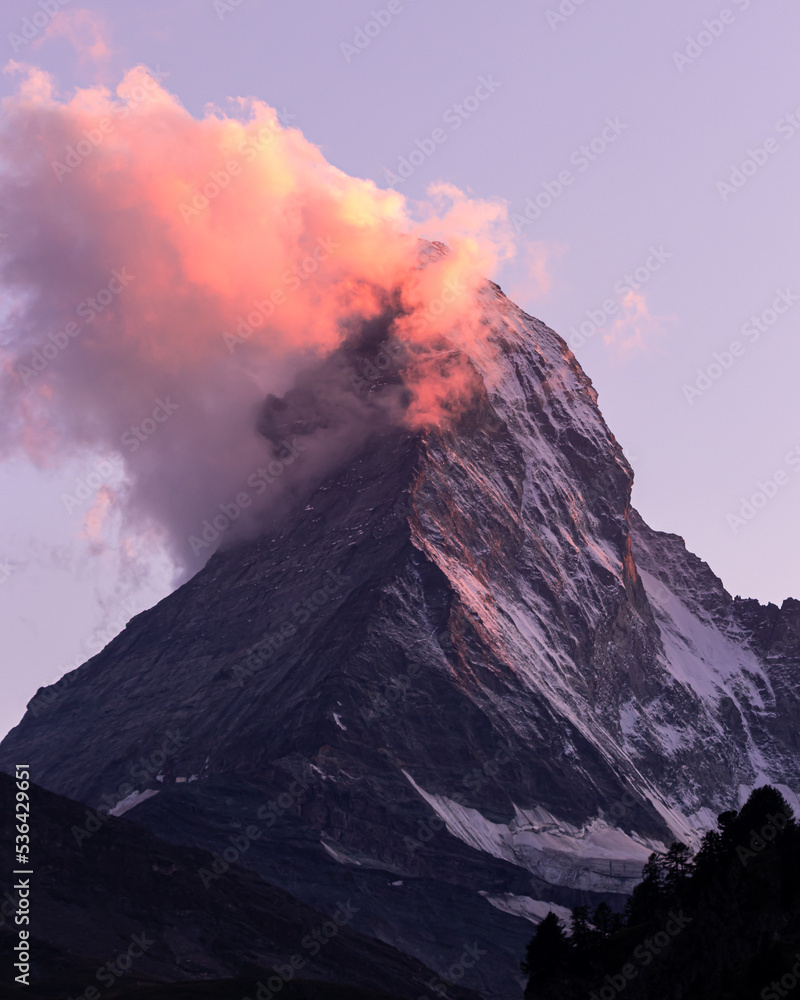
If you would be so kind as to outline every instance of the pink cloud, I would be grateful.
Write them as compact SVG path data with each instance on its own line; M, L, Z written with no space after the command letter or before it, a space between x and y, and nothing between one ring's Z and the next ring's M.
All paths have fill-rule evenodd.
M297 129L282 126L274 109L254 99L237 99L228 114L216 108L197 120L142 66L127 73L114 92L98 84L62 98L48 75L29 68L14 96L4 100L0 122L0 228L9 238L0 244L0 282L15 307L4 314L0 448L7 454L22 448L36 461L56 462L65 455L122 453L128 485L123 497L95 509L87 529L94 538L113 509L140 535L158 528L178 561L188 561L191 531L243 489L253 471L276 459L256 425L267 393L283 394L303 368L321 363L355 331L391 321L392 335L407 347L402 377L407 397L385 393L382 416L338 383L333 371L317 389L342 425L366 435L379 417L418 425L445 419L471 389L463 366L431 363L428 353L444 339L465 350L486 337L473 291L498 262L514 252L503 204L470 199L451 185L435 185L426 204L412 207L403 196L337 170ZM91 22L78 11L54 19L52 28L101 57L108 51ZM320 470L348 444L342 439L314 442L296 468ZM420 267L420 237L442 239L451 252L432 252ZM133 451L125 446L131 427L151 425L154 431ZM271 501L297 486L294 470L271 486ZM177 404L173 415L156 426L151 414L167 398Z
M621 300L622 313L615 321L612 327L603 337L604 344L619 356L626 357L646 349L663 332L665 324L675 320L675 316L654 316L650 314L645 295L630 289Z

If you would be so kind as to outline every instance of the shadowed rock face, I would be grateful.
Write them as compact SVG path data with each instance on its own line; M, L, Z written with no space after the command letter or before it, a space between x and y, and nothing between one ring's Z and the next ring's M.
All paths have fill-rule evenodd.
M790 661L796 665L800 662L800 601L789 598L785 600L780 608L772 604L763 606L753 599L744 599L737 597L734 602L734 616L751 638L753 647L768 661L777 663Z
M84 998L93 986L99 996L141 995L160 998L174 993L144 985L174 981L198 981L245 975L252 994L256 982L282 973L287 983L296 978L320 985L320 1000L352 993L377 1000L388 995L417 999L434 973L383 943L356 934L350 927L357 903L342 898L334 921L234 863L217 877L212 871L216 860L205 851L170 845L128 820L108 818L90 835L74 836L86 823L86 807L33 785L30 790L33 833L31 894L32 988L34 996ZM15 783L6 774L0 774L0 826L5 844L13 841ZM0 939L10 947L17 937L12 905L0 913ZM245 990L212 982L197 996L242 998ZM16 878L5 870L0 875L0 892L6 902ZM464 1000L477 1000L474 994L447 983L448 993ZM339 984L339 991L321 989L324 982ZM175 997L191 995L176 989Z
M354 928L392 945L487 997L518 995L518 961L535 921L548 907L620 899L632 887L650 850L677 837L690 840L720 812L739 804L741 789L766 781L800 788L796 735L800 713L790 679L799 655L795 603L775 622L768 609L743 609L677 536L653 532L630 507L631 469L598 410L591 384L562 340L488 284L479 294L490 342L468 360L444 350L436 363L468 365L475 389L470 407L447 429L414 433L377 420L349 454L272 532L217 553L197 576L145 614L52 694L41 691L0 749L3 768L23 756L41 784L94 806L148 789L158 791L127 814L171 842L222 851L241 827L256 822L265 835L242 855L240 864L327 913L346 888L361 904ZM261 430L272 439L314 432L338 419L311 389L311 375L282 401L266 401ZM360 388L359 405L377 407L381 393L399 393L394 376ZM346 354L325 364L346 385L354 362ZM472 967L458 967L466 946L487 952ZM378 329L362 349L390 343Z

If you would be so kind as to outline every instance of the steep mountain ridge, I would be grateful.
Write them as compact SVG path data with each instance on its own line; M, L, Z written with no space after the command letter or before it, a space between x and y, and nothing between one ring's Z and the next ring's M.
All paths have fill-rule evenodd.
M686 552L679 537L651 531L630 506L632 471L598 409L595 390L562 339L488 283L478 294L487 336L467 358L445 344L432 363L467 367L475 390L471 406L446 428L415 432L382 424L271 531L218 552L199 574L152 610L138 617L53 697L39 691L22 722L0 746L0 767L24 756L40 784L93 805L124 799L130 817L168 840L219 851L231 834L271 801L268 845L247 850L240 863L323 911L346 884L363 904L355 926L444 974L470 940L488 955L464 973L463 984L487 997L517 995L519 947L548 906L617 899L632 887L649 852L677 837L688 840L766 779L792 793L800 787L797 735L800 710L791 682L800 650L794 602L777 616L730 597L706 565ZM169 731L181 736L159 765L147 766ZM289 393L282 414L301 403Z

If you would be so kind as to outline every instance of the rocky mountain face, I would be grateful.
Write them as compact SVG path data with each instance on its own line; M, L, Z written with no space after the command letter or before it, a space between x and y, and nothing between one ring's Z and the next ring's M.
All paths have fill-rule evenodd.
M534 924L544 913L604 899L618 906L637 880L647 854L677 838L690 842L756 785L771 781L793 802L800 785L798 674L800 603L788 600L781 610L731 598L708 567L688 552L679 537L651 530L630 506L632 471L598 410L595 390L564 342L488 283L479 294L487 341L467 358L443 346L436 365L464 367L474 389L471 406L445 429L412 432L377 419L335 468L269 531L219 550L192 580L130 624L106 649L54 688L37 692L24 719L0 746L0 767L25 759L39 784L93 807L105 804L173 844L219 853L325 914L349 896L360 906L351 927L434 969L442 980L496 998L520 996L519 961ZM264 435L301 442L335 420L306 384L264 407ZM360 358L391 349L390 319L325 364L351 385ZM365 406L398 389L399 375L391 370L360 390ZM242 846L249 825L262 835Z

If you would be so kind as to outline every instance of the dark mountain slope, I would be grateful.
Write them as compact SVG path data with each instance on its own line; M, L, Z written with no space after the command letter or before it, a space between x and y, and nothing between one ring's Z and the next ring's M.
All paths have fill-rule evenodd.
M283 974L285 978L337 982L343 987L415 999L426 991L435 973L381 942L361 936L351 928L358 904L344 896L338 903L334 921L238 865L225 866L205 851L167 844L133 822L112 817L90 821L86 807L34 785L30 787L32 840L31 919L33 979L31 989L45 996L82 996L93 985L102 996L121 996L131 980L150 983L247 976L250 982ZM3 843L12 843L15 785L11 777L0 773L0 827ZM17 936L12 905L3 906L0 928L4 954L9 955ZM16 898L12 888L15 879L6 866L0 876L0 890L5 904ZM448 994L467 1000L475 995L447 983Z

